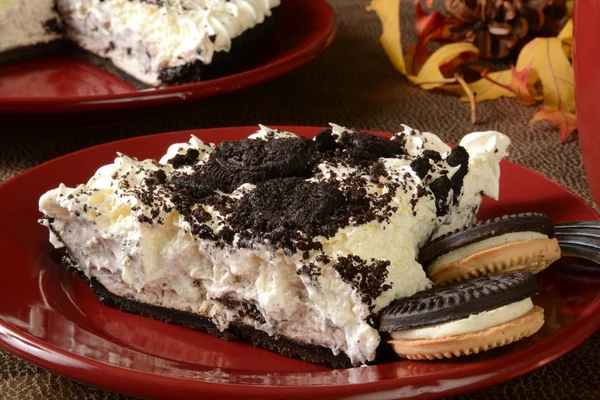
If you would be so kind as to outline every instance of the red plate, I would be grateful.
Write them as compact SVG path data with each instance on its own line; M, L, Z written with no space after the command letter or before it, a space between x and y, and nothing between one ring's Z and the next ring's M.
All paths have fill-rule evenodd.
M208 97L237 90L261 83L289 72L310 61L326 49L334 38L337 26L332 9L324 0L284 0L273 33L262 47L254 62L250 63L237 73L217 79L202 82L155 89L139 90L97 67L67 56L44 57L21 63L0 67L0 114L48 114L121 109L177 102Z
M141 158L160 157L171 143L187 141L191 132L206 141L240 139L255 131L255 126L182 132L134 138L90 148L51 161L22 174L0 186L0 243L2 286L0 293L0 344L12 352L38 365L92 385L142 397L196 399L200 396L228 398L248 398L342 397L376 392L379 398L403 398L450 395L489 386L525 373L546 364L575 347L600 326L600 274L571 271L574 261L561 261L539 275L542 290L533 301L545 309L546 322L542 329L532 337L515 344L478 355L447 361L416 362L402 361L361 368L333 370L291 359L241 343L223 341L203 333L137 316L122 313L101 304L90 290L80 279L62 271L48 241L48 230L35 222L39 215L37 204L40 195L62 182L69 185L85 182L99 166L111 162L118 151ZM488 217L517 212L535 211L548 213L557 221L592 220L599 216L575 195L540 175L510 162L502 162L501 199L498 203L486 201L481 216ZM314 135L319 128L281 127L308 136Z

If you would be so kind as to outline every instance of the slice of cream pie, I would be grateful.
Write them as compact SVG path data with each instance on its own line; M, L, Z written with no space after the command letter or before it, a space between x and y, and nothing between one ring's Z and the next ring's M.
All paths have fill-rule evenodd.
M61 185L40 198L41 222L50 229L50 240L55 247L66 249L73 267L82 274L103 301L128 311L199 329L221 337L246 341L288 356L335 367L357 366L374 360L381 336L374 326L374 317L392 302L433 286L417 259L419 248L431 237L473 223L483 194L498 197L499 162L506 154L509 138L497 132L470 133L453 150L432 133L423 133L406 127L390 139L334 125L311 139L263 127L242 141L227 141L216 146L192 137L189 143L173 144L160 161L135 159L119 154L114 163L101 167L88 183L72 188Z
M0 0L0 65L44 53L51 52L60 47L63 51L75 46L65 46L69 41L89 54L89 59L141 87L154 87L200 81L225 75L254 55L267 37L281 0Z
M120 70L146 85L155 86L192 82L216 76L255 52L266 35L273 8L279 6L281 0L57 0L58 10L65 24L67 38L83 49L109 60Z

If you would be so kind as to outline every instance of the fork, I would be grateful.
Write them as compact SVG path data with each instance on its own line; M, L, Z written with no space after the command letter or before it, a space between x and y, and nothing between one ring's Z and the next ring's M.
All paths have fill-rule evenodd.
M563 256L581 258L600 264L600 221L582 221L580 222L572 222L555 224L555 236L558 241Z

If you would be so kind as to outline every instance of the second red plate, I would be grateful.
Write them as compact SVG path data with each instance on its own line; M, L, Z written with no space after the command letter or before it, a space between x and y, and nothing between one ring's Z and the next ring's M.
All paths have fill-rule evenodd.
M49 114L124 109L149 105L155 105L209 97L237 90L261 83L289 72L310 61L326 49L333 40L337 27L333 11L324 0L284 0L281 5L275 28L268 41L260 48L255 60L236 73L217 79L156 89L139 90L107 72L70 56L59 56L38 58L25 62L0 67L0 115L31 114Z

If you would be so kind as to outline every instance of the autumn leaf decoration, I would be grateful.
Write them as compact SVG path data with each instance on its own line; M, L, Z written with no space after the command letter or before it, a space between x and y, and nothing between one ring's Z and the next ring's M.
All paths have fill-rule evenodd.
M447 41L450 37L453 21L437 11L427 13L417 0L415 0L416 13L415 24L418 36L417 43L408 47L406 53L401 45L400 0L372 0L367 10L375 12L381 21L383 29L380 41L395 69L406 77L414 84L426 90L440 90L457 94L462 102L470 102L472 123L476 123L476 103L507 97L515 98L519 103L533 105L541 102L541 107L531 119L530 124L543 120L549 120L556 124L560 131L560 141L565 142L577 128L574 95L574 76L572 62L572 48L573 26L570 18L557 37L536 38L527 43L521 50L516 60L516 64L505 70L491 71L475 63L479 55L479 49L470 43L462 42L444 44L432 53L428 50L430 41ZM428 0L427 7L431 7L432 0ZM471 79L474 74L477 79Z

